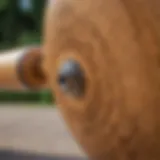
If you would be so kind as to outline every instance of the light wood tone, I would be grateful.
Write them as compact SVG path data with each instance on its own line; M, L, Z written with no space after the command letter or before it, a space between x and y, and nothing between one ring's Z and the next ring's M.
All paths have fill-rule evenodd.
M35 63L40 63L42 63L40 61L38 62L36 58L38 58L41 56L40 49L35 47L23 47L25 48L21 48L4 51L1 51L0 58L0 87L1 89L14 90L18 90L23 91L21 90L31 89L30 87L36 88L40 89L38 88L44 87L45 82L43 78L42 79L42 80L38 78L35 72L38 72L33 70L35 69L34 67ZM22 75L24 79L24 81L28 84L24 84L22 80L21 82L20 76L22 76L20 74L24 74ZM39 68L37 69L41 71L39 72L42 72L42 68ZM20 69L23 70L22 73L19 72ZM41 64L37 64L40 66L41 67ZM27 85L29 86L24 86Z

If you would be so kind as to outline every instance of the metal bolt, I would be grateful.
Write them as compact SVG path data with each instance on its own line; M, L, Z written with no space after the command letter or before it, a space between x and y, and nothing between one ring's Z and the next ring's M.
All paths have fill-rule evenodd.
M60 67L58 78L58 82L60 86L60 87L64 93L69 94L73 96L74 96L78 97L83 95L84 94L85 86L84 72L83 71L81 68L80 64L74 60L67 60L67 61L63 63Z

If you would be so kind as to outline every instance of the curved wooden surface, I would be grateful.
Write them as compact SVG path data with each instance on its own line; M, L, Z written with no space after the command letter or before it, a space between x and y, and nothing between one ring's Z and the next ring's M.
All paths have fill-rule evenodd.
M93 159L100 160L152 160L160 160L160 115L160 89L159 59L160 51L160 2L157 0L88 0L83 1L67 0L58 0L47 8L44 33L44 44L43 48L44 56L44 67L52 90L55 94L57 103L65 119L73 134L89 156ZM69 96L62 91L57 81L59 65L69 59L73 59L80 63L84 71L85 75L86 89L83 97L77 98Z
M46 88L46 81L45 76L42 67L43 59L40 47L33 46L31 47L25 47L3 51L1 51L0 58L0 88L2 89L17 90L36 89Z

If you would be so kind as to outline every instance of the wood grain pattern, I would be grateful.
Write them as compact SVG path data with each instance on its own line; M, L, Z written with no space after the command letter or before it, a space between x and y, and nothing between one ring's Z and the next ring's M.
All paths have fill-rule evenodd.
M92 159L101 160L159 160L160 158L160 101L160 81L159 66L160 44L160 2L157 0L79 0L58 0L53 5L49 5L46 11L46 16L44 28L44 44L43 48L44 56L44 67L52 89L56 96L57 103L68 125L78 142ZM69 58L77 60L81 65L85 71L87 88L84 97L77 99L64 94L60 89L56 80L60 63Z
M41 69L42 64L43 56L39 47L24 47L16 49L12 49L5 51L1 51L0 60L0 89L15 90L37 89L45 88L47 87L46 82L45 76L42 67Z

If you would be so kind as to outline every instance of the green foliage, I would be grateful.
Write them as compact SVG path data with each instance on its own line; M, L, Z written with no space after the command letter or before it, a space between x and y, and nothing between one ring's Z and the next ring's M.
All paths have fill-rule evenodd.
M0 94L0 102L5 102L9 101L16 102L25 102L23 101L32 102L36 102L40 101L41 97L40 93L36 92L15 92L1 91Z
M0 0L0 11L1 11L6 8L7 8L7 7L9 0Z
M50 104L54 102L54 100L52 94L50 91L47 90L45 91L40 92L41 97L40 98L41 103L47 104L45 103Z
M1 0L0 3L0 23L1 21L0 28L0 46L1 48L8 47L16 46L19 42L19 39L24 36L24 33L29 33L29 35L35 35L35 32L38 38L38 35L40 39L41 31L42 21L44 6L46 1L44 0L31 0L32 9L28 12L24 11L20 6L20 0Z
M55 101L54 100L50 91L33 92L29 91L31 92L23 92L9 91L11 92L5 91L1 91L0 94L0 102L34 102L46 104L51 104Z
M45 3L47 1L41 0L32 0L33 8L33 14L34 12L33 16L36 23L36 29L37 27L38 31L41 31L41 28L42 24L41 26L43 19L43 15Z

